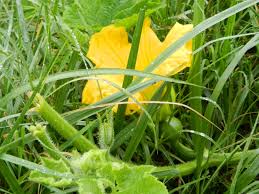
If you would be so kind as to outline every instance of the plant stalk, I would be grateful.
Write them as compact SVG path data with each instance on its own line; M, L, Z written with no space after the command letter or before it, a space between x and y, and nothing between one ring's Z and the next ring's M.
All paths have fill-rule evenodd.
M35 125L37 126L30 126L29 130L32 132L33 136L37 138L38 140L46 150L49 155L53 158L57 160L61 159L62 158L63 160L63 157L59 150L58 149L52 141L50 137L47 132L46 127L39 124Z
M156 168L153 173L153 175L159 178L170 178L181 177L189 175L194 173L197 167L197 163L196 160L192 160L194 161L187 162L183 164L179 164L174 166L160 167L156 167ZM224 163L224 165L228 164L234 164L238 163L241 159L255 153L259 154L259 149L254 149L256 150L251 150L244 152L229 153L221 154L217 153L213 154L207 159L205 158L202 163L202 166L210 167L222 165L220 164Z
M73 144L79 151L84 152L85 152L91 149L96 149L97 147L96 145L91 142L86 138L82 135L78 135L79 132L70 124L59 114L49 105L41 95L37 94L34 101L34 105L36 106L36 111L47 121L48 121L51 126L64 138L68 140L73 138L73 137L77 135L78 137L74 140Z

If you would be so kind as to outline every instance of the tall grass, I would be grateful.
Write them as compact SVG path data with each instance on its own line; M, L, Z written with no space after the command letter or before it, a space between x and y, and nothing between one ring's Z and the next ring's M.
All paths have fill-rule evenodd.
M190 71L189 81L192 83L199 85L202 85L203 75L203 66L204 64L202 58L202 52L198 52L200 53L195 54L193 58L193 62ZM197 165L197 170L196 174L198 179L200 176L202 163L203 159L204 147L205 146L204 141L203 141L201 136L198 136L194 134L193 140L196 153ZM193 24L196 26L204 20L206 16L205 15L206 10L205 7L205 1L203 0L196 0L198 1L194 1L193 10L194 11L193 18ZM198 111L200 113L204 112L203 111L202 106L202 102L200 98L192 98L194 97L199 97L203 96L201 88L191 87L190 90L190 95L191 99L190 103L191 107ZM206 129L203 128L203 122L201 118L197 115L192 113L191 116L191 128L196 131L202 132L206 134L207 134ZM193 40L193 50L197 49L203 45L205 41L205 33L204 33L197 35ZM197 184L197 193L200 193L199 184Z
M47 122L31 110L36 93L40 93L52 107L80 132L75 137L83 136L88 138L87 142L97 143L99 126L111 104L122 103L132 95L162 79L165 83L151 100L159 102L143 104L144 112L125 117L125 104L117 116L114 143L111 148L111 152L115 157L138 164L147 164L160 166L154 174L164 180L170 193L239 193L257 193L259 188L257 179L259 166L258 152L249 152L250 149L258 149L258 134L259 72L258 63L259 49L259 33L258 0L235 1L167 0L165 6L152 15L153 26L161 41L176 21L182 23L193 23L196 28L173 44L151 63L144 72L133 70L137 52L131 51L133 56L127 70L117 69L85 69L94 65L86 58L89 38L88 34L78 30L69 28L62 19L64 8L70 4L64 0L46 1L0 0L0 141L0 193L54 193L54 189L28 180L29 172L34 169L57 175L39 164L40 156L46 155L39 144L28 130L32 124ZM125 89L91 106L83 107L80 102L82 90L86 79L93 79L95 75L105 75L125 74ZM193 38L194 57L191 68L173 77L158 76L151 73L157 66L185 43ZM164 137L159 117L163 106L160 101L168 102L171 112L170 117L177 117L183 125L183 132L177 146ZM59 136L52 128L47 126L53 141L59 149L68 153L74 149L73 144L76 138L67 140ZM172 94L163 96L163 88L167 90L166 94L171 92L172 86L175 90L176 104L172 99ZM139 30L133 42L135 51L138 44ZM175 165L180 165L177 169L183 170L183 177L175 172ZM31 96L26 95L28 91L34 91ZM225 160L220 154L226 154ZM138 78L132 82L133 76ZM142 25L140 21L136 28ZM68 191L63 193L73 193Z

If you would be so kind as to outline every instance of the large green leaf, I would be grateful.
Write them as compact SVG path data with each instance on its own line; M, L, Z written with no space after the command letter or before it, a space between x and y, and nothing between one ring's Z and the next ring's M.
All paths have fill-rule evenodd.
M109 156L105 150L91 150L86 153L80 158L75 160L72 164L74 171L82 175L78 183L79 189L80 194L93 194L98 193L103 194L108 193L105 191L109 190L109 193L116 194L169 194L164 184L158 180L151 174L155 167L146 165L139 166L129 165L125 163L113 161Z
M54 187L68 187L72 185L78 185L78 190L80 194L107 194L105 193L117 194L169 194L164 184L151 174L155 168L154 166L144 165L137 166L133 165L130 165L116 159L110 157L107 150L94 149L84 153L81 157L78 153L74 153L70 160L68 160L69 166L63 160L56 160L49 158L41 158L43 165L49 169L62 173L69 173L73 172L71 178L52 175L35 170L32 171L30 175L30 180Z
M94 32L100 30L104 26L112 24L122 25L126 27L129 27L136 23L139 10L142 8L146 7L146 14L150 14L158 9L164 5L163 0L94 0L96 1L90 0L75 0L72 5L68 5L65 11L63 16L64 20L69 26L77 28L83 29L89 32Z

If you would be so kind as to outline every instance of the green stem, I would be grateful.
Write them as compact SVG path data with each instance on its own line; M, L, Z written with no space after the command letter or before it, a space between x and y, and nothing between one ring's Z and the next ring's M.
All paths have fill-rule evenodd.
M41 95L37 94L35 98L34 104L35 104L37 112L47 121L48 121L51 126L63 137L68 140L72 138L78 134L79 132L70 124L59 114L49 105ZM82 152L85 152L91 149L95 149L98 147L91 142L82 135L78 135L78 136L74 141L73 143L76 148Z
M49 136L46 130L46 126L43 126L39 124L35 125L37 126L30 126L29 130L32 132L33 136L35 136L42 145L46 150L51 157L57 160L63 158L62 154L60 154L60 151L56 147Z
M196 153L194 152L195 151L187 147L178 141L176 143L172 144L172 146L176 152L178 156L179 155L182 159L189 160L194 159L196 157Z
M186 162L186 163L173 166L161 167L156 167L155 172L154 170L153 175L159 178L170 178L186 176L191 174L195 171L197 167L197 163L196 160L192 160L194 161ZM212 167L221 165L222 163L227 164L234 164L238 162L243 158L247 157L249 155L254 153L258 153L259 155L259 149L255 149L257 150L250 150L246 152L237 152L234 154L230 153L220 154L212 154L209 159L204 159L202 163L202 166Z

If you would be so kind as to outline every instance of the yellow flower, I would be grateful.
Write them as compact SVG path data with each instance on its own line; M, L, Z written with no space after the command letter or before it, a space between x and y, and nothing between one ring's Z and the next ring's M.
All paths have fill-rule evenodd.
M95 34L91 37L90 44L87 56L96 66L96 68L120 68L125 69L127 65L131 45L128 41L128 35L124 27L117 27L113 25L105 27L99 32ZM191 24L187 25L183 25L176 23L170 31L163 42L160 41L150 26L151 22L150 18L146 18L143 25L139 46L139 50L135 70L143 70L158 56L169 46L174 42L180 38L186 33L192 30L193 26ZM124 76L122 75L110 76L105 75L96 77L102 79L98 81L94 80L90 80L87 82L82 95L82 103L91 104L96 102L119 91L118 89L107 82L111 82L121 87L122 85ZM175 74L187 67L190 67L192 55L192 42L189 41L168 58L153 72L160 75L167 76ZM133 95L133 97L139 101L149 100L155 90L161 83L154 84L156 85L151 86L143 91ZM127 105L126 114L131 114L139 110L139 106L133 103ZM132 102L132 98L128 100ZM113 110L116 111L116 106Z

